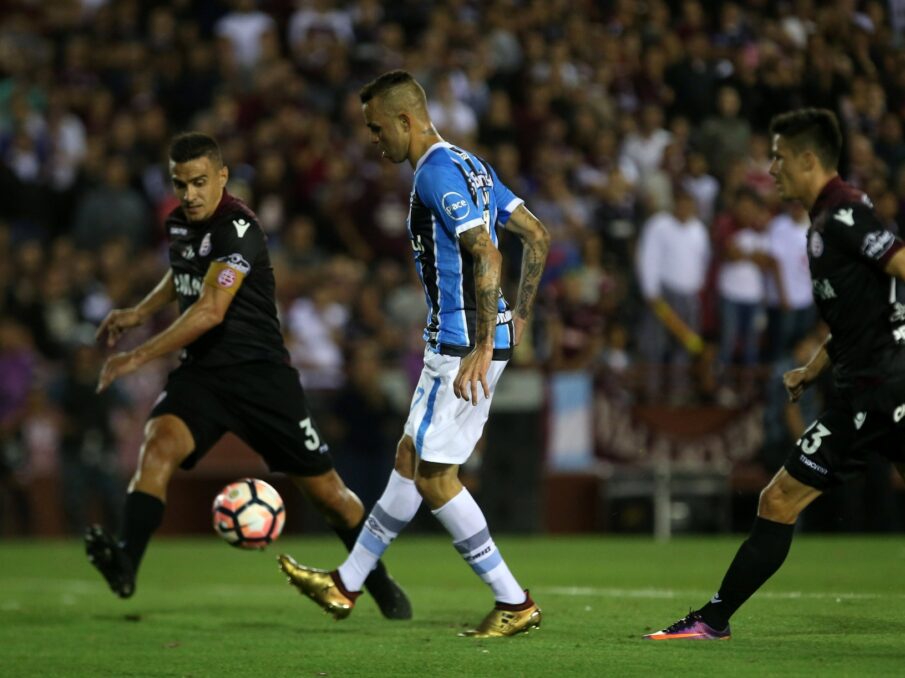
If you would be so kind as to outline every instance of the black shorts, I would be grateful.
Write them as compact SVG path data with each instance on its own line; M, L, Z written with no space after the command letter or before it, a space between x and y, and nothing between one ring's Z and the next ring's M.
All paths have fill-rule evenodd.
M866 397L853 397L844 393L837 393L832 396L826 409L804 432L784 465L789 474L806 485L822 490L850 479L863 471L869 451L877 453L894 463L905 463L905 382L875 389Z
M195 444L193 451L180 466L190 470L227 431L234 433L264 459L271 471L307 476L319 475L332 469L333 465L328 446L310 414L297 371L289 365L259 362L213 369L181 365L170 374L164 391L151 411L149 419L169 414L179 417L191 431Z

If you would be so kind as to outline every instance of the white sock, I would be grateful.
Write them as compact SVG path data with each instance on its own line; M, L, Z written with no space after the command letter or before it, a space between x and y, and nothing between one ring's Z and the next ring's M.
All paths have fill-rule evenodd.
M511 604L520 604L526 600L526 594L510 571L490 535L484 515L470 493L464 487L461 492L433 513L452 536L454 546L479 577L492 588L496 601Z
M387 486L366 520L353 548L345 561L338 569L342 582L349 591L360 591L366 579L390 544L413 518L421 504L422 499L413 481L402 476L394 469L391 473Z

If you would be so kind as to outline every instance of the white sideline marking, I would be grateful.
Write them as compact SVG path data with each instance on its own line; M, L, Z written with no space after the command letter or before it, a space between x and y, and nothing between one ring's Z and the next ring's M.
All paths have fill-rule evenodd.
M712 591L659 589L654 588L632 589L595 587L538 587L537 592L568 596L589 596L613 598L632 598L673 599L679 597L703 597L712 595ZM757 593L757 597L776 599L825 599L850 600L905 599L905 593L867 593L845 592L802 592L798 591L780 592L767 591Z

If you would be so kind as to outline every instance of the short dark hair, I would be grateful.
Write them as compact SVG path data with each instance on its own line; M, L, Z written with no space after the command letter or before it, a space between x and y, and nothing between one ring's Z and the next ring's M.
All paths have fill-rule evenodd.
M825 169L832 170L837 169L842 146L842 136L837 118L833 112L827 109L805 108L787 112L773 117L770 124L770 135L781 135L796 153L809 149L816 155Z
M178 135L172 140L169 150L169 158L176 163L187 162L202 157L208 157L215 166L223 165L222 155L217 141L212 137L206 134L198 132L187 132Z
M361 103L364 104L394 88L400 85L418 84L412 75L406 71L397 69L385 73L365 85L361 88L359 93Z

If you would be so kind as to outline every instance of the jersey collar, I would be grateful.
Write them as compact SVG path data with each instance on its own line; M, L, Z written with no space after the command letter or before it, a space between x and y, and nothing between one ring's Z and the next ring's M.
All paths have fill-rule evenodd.
M439 141L434 144L427 149L425 153L421 157L416 164L414 171L417 172L428 157L435 150L441 147L448 148L452 146L449 142L443 141Z

